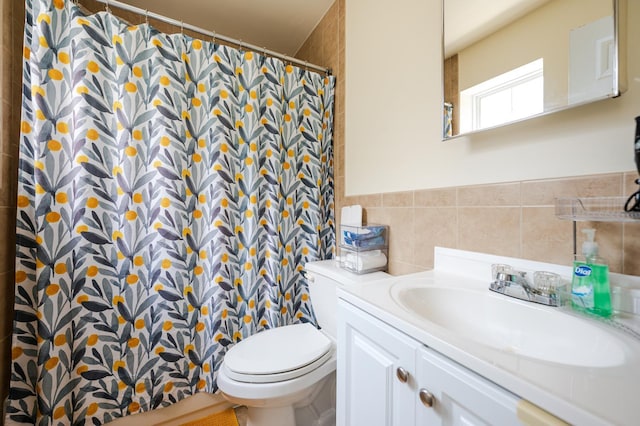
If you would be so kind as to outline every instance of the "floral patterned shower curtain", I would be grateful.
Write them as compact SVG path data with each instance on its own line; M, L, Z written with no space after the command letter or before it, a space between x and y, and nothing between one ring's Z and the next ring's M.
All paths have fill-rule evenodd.
M74 4L61 0L28 0L24 55L24 82L17 224L16 299L8 421L31 424L101 424L118 417L166 405L199 391L216 391L215 375L227 347L262 329L314 319L301 269L306 261L331 257L334 242L332 160L333 79L287 65L282 61L177 34L163 35L147 25L129 26L106 12L85 17Z

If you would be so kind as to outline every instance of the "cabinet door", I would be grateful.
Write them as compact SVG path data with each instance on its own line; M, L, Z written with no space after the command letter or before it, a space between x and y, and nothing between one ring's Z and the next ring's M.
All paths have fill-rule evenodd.
M413 425L415 421L415 353L420 344L402 333L350 304L341 300L338 309L338 349L337 372L337 426L402 426Z
M512 425L521 424L517 417L517 406L519 398L513 394L427 347L423 347L417 353L417 379L419 386L416 396L416 401L418 405L416 417L416 425L448 425L463 426L496 425ZM433 397L433 404L430 408L420 400L420 391L428 391ZM427 394L422 397L428 400Z

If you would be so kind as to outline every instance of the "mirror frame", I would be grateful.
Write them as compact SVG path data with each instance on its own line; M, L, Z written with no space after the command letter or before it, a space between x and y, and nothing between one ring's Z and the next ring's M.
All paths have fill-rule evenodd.
M624 66L626 55L626 26L622 18L626 18L626 0L611 0L613 8L614 33L613 44L613 91L605 95L596 97L589 100L559 107L553 108L524 118L518 119L501 124L454 135L446 136L446 117L444 113L447 104L445 100L445 5L446 0L441 0L442 12L441 53L441 74L442 92L441 96L442 114L442 141L445 142L462 137L492 130L562 111L570 109L606 99L616 98L626 91L626 76Z

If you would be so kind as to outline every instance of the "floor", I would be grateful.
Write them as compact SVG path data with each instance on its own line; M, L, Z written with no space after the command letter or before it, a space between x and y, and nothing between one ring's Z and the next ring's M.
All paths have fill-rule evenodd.
M111 426L139 426L142 424L152 426L175 426L206 417L231 407L231 404L225 400L220 394L216 394L198 393L183 400L171 406L148 412L133 415L118 419L108 424ZM236 415L238 420L239 426L246 426L247 422L247 418L246 407L236 407Z

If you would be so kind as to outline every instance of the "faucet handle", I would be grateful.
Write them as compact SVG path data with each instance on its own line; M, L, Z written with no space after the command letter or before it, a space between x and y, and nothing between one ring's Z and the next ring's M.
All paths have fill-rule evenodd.
M497 275L500 273L504 273L511 272L513 268L509 265L503 264L493 264L491 265L492 271L492 279L495 280L500 280Z
M560 285L560 275L551 272L545 271L535 271L534 274L534 286L540 293L548 295L555 294L557 289Z

